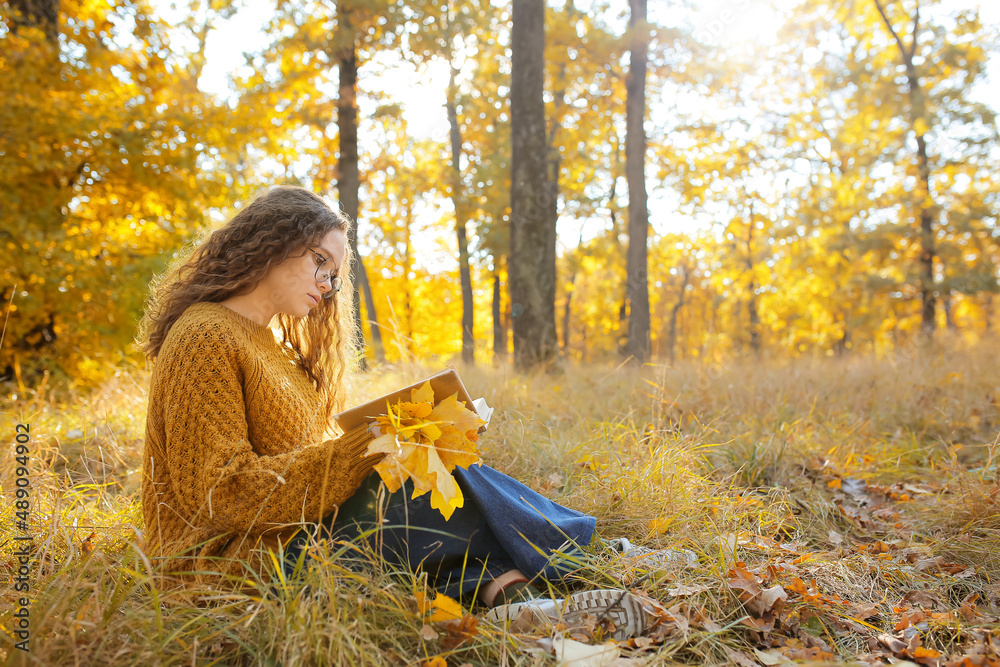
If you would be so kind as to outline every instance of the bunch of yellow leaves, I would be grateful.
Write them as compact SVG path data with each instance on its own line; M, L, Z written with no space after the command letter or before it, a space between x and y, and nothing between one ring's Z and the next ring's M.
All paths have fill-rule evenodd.
M485 423L476 413L457 401L457 393L445 398L435 407L433 390L428 382L411 392L412 402L400 401L394 406L388 405L387 414L376 419L383 434L369 445L367 454L383 453L387 455L375 468L391 493L399 490L408 478L414 484L413 499L431 491L431 506L440 511L447 521L455 509L464 506L464 497L452 473L456 466L466 467L481 460L477 447L479 427Z

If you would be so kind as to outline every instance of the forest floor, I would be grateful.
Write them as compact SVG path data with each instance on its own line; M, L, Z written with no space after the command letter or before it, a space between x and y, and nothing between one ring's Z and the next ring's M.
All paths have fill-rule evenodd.
M880 359L864 356L652 365L647 367L571 366L552 374L520 375L505 367L459 369L472 396L484 396L497 411L480 444L484 461L560 503L597 516L599 534L654 548L685 548L699 555L696 567L647 571L591 547L577 579L557 595L593 587L628 589L647 599L657 621L645 635L617 644L603 639L601 626L516 633L486 622L480 609L462 609L428 591L424 578L375 566L358 573L331 559L274 598L263 585L250 594L211 594L208 606L183 605L151 585L148 559L136 546L142 527L139 490L147 375L124 371L95 394L57 403L41 388L4 395L3 501L0 507L0 571L12 587L0 587L0 658L8 665L318 665L327 664L444 665L855 664L1000 665L1000 472L996 449L1000 418L999 350L979 348L900 353ZM36 549L30 564L30 653L15 649L16 569L14 423L30 424L31 511L29 525ZM359 377L357 398L371 398L437 369L410 364ZM307 583L328 593L317 599L302 594Z

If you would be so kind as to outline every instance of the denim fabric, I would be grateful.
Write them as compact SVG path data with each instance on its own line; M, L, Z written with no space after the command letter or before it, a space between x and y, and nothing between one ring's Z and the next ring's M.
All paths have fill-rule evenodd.
M474 465L466 469L456 468L454 473L465 499L464 506L455 510L447 522L439 511L430 506L430 492L412 500L412 482L393 494L387 494L382 527L364 538L387 562L427 571L431 583L440 591L456 599L474 592L480 584L510 569L517 568L530 578L560 579L572 570L549 558L553 551L573 552L575 546L589 545L596 523L595 518L554 503L512 478L484 465ZM356 540L361 533L376 528L376 498L381 483L377 472L368 477L355 494L341 505L335 521L333 512L309 530L318 537L333 540ZM287 545L283 567L286 578L292 578L295 564L310 537L301 530Z

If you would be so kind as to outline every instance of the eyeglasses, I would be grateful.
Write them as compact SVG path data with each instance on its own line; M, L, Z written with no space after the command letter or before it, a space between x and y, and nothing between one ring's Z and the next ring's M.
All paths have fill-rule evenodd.
M315 272L315 280L320 283L329 281L331 285L331 290L323 295L323 298L327 299L331 297L340 290L342 283L342 278L336 273L339 273L339 269L332 274L328 268L324 270L330 260L314 250L309 249L317 258L321 260Z

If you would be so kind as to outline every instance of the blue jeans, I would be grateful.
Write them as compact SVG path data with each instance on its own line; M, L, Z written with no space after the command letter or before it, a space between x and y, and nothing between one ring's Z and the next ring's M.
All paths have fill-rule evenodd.
M387 496L381 528L377 525L376 498L381 482L377 473L371 474L337 512L327 515L320 523L298 533L287 546L283 567L286 578L294 578L296 563L309 541L309 533L330 540L364 540L389 563L408 566L412 571L426 571L430 581L438 590L456 599L473 594L482 583L516 567L531 579L560 580L574 568L551 557L553 552L572 553L590 542L596 523L595 518L556 504L517 481L485 465L473 465L467 469L457 468L453 471L465 499L464 506L455 510L447 522L439 511L430 506L430 492L412 500L412 483L408 481L401 490Z

